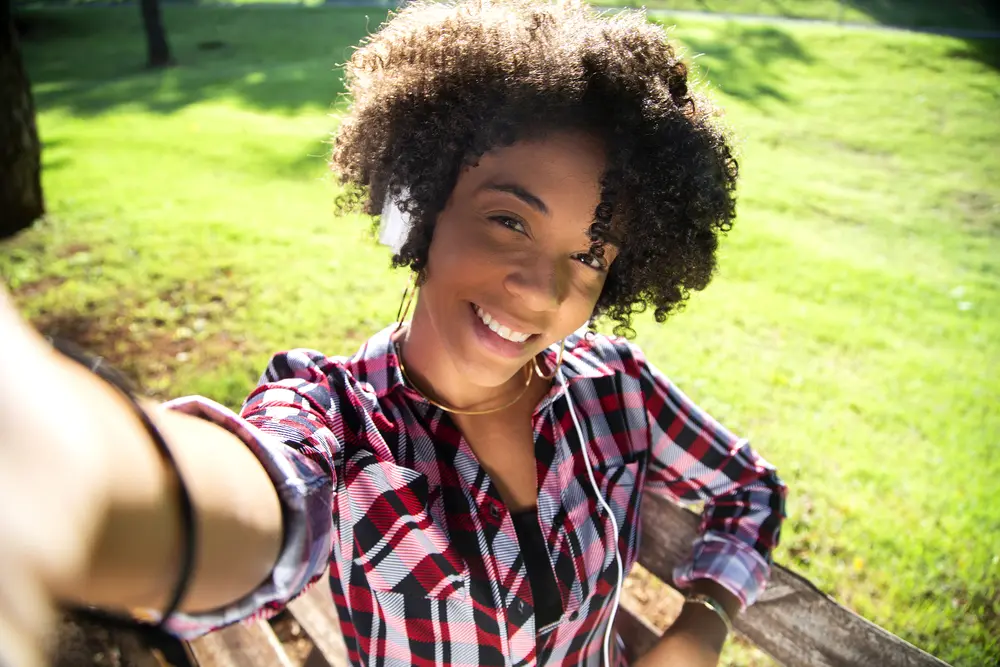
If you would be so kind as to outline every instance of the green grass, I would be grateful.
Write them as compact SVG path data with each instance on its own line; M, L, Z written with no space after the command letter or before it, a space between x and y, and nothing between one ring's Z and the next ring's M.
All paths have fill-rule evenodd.
M721 421L751 438L791 486L788 521L777 557L859 613L955 665L977 667L1000 661L1000 311L1000 53L995 44L909 34L683 20L673 32L711 84L742 144L741 218L722 250L720 276L665 326L641 320L637 339L653 360ZM164 14L180 67L146 73L137 11L32 11L24 49L38 104L49 218L5 247L0 270L29 316L42 325L80 338L136 374L160 397L195 392L238 405L273 351L302 345L345 354L393 318L405 277L388 269L388 252L370 241L368 220L335 218L332 203L337 191L322 160L341 100L338 62L384 16L377 11L320 9L233 11L167 7ZM730 650L735 665L759 660L743 650Z
M938 0L589 0L594 5L644 7L659 10L699 11L833 21L849 23L878 24L917 28L954 28L980 30L1000 30L1000 14L984 0L960 0L942 3Z
M969 30L1000 30L1000 11L991 7L990 0L953 0L947 3L936 0L589 0L590 4L611 7L644 7L659 11L693 11L832 21L859 24L877 24L913 28L953 28ZM311 6L322 5L326 0L168 0L174 3L207 5L277 4ZM15 0L16 5L25 7L71 5L117 2L126 3L135 0ZM331 2L363 2L373 5L395 5L399 0L331 0Z

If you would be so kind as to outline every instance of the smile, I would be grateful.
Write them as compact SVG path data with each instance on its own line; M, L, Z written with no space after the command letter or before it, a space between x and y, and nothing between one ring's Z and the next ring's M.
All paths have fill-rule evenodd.
M483 323L485 325L498 336L506 340L516 343L522 343L532 336L532 334L519 332L502 325L489 313L477 305L473 304L475 308L475 312Z

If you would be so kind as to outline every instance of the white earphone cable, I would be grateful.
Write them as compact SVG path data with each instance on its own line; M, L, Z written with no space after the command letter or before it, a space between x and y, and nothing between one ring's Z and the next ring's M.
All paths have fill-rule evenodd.
M567 386L563 378L561 367L557 371L557 377L561 386L569 408L570 415L575 427L582 449L590 482L598 500L610 520L613 530L613 544L615 551L615 559L617 570L617 577L614 595L610 615L608 619L603 644L603 663L605 667L611 667L610 652L610 641L613 630L613 625L619 605L623 575L623 568L618 547L619 528L610 507L603 496L594 478L586 440L581 427Z

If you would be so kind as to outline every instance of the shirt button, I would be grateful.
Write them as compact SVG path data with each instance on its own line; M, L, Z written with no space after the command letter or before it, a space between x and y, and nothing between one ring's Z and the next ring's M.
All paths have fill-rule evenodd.
M520 599L518 599L516 605L518 613L524 613L525 609L525 605L526 606L524 601Z
M575 621L577 620L579 616L579 611L575 611L570 614L569 619L571 621Z
M495 519L499 519L500 513L497 507L493 505L490 505L489 511L491 516Z

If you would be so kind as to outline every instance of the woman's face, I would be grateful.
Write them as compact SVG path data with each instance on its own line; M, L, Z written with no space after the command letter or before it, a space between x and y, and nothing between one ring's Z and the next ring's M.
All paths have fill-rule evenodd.
M542 139L521 142L486 153L476 166L464 169L444 210L439 215L429 253L426 280L421 289L421 307L454 366L482 386L496 386L508 380L538 352L581 327L591 317L617 249L606 245L603 260L591 255L588 233L600 200L600 182L604 168L604 153L599 141L583 133L553 133Z

